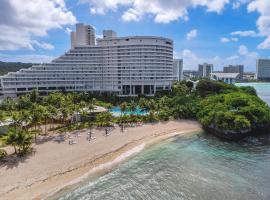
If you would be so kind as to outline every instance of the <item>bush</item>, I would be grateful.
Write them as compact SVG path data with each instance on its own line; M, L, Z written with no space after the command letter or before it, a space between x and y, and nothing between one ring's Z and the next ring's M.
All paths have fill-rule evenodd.
M234 92L227 94L222 94L208 97L200 103L200 110L197 115L198 118L204 127L213 129L218 132L223 132L221 133L229 132L234 133L249 132L249 133L261 128L269 126L270 122L270 109L268 105L259 98L259 97L241 92Z
M227 84L223 82L217 81L208 80L202 79L204 80L200 80L196 88L196 92L202 97L207 97L205 96L211 95L223 93L229 93L227 92L237 91L238 89L236 86Z
M241 86L240 89L242 91L245 93L252 95L257 96L257 92L255 88L250 86Z
M5 150L1 149L0 150L0 161L1 161L7 156L7 152Z

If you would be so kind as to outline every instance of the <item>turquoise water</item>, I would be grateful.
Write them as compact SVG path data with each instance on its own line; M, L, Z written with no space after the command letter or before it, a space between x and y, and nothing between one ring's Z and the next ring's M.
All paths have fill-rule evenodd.
M65 200L109 200L113 199L122 200L129 200L146 199L157 200L182 199L187 200L191 199L210 200L270 200L270 137L257 139L251 138L241 143L228 143L211 136L203 134L198 134L191 136L179 137L171 141L157 145L145 151L137 156L133 159L123 164L113 171L95 180L90 180L84 183L79 187L70 191L65 191L61 196L54 199Z
M144 151L131 160L119 166L112 171L96 179L90 179L85 181L75 188L65 190L57 194L53 199L66 200L126 200L176 200L180 199L187 200L270 200L270 136L250 137L240 142L227 142L205 133L198 133L188 136L177 137L152 147ZM268 90L268 94L263 92L263 96L269 96L270 90ZM269 86L257 86L263 89Z
M131 114L136 115L146 115L148 112L139 108L135 108L137 109L134 111L126 111L122 113L120 108L118 107L112 107L114 108L110 109L110 112L115 116L120 116L122 114L129 115L133 115Z

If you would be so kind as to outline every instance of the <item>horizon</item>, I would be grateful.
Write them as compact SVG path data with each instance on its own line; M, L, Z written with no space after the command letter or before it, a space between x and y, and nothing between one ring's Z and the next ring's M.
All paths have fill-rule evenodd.
M138 35L149 36L159 36L169 38L174 41L174 58L180 58L184 60L184 70L197 70L198 64L206 62L214 64L214 71L222 70L223 66L241 64L245 65L245 71L256 71L256 58L270 58L269 52L270 46L270 1L264 0L207 0L203 2L193 0L188 2L181 0L172 0L165 3L161 0L144 1L140 0L130 0L126 1L118 0L113 1L107 0L72 0L68 1L60 0L46 0L21 2L4 0L0 4L2 10L0 24L0 60L6 62L23 62L34 63L47 62L63 54L70 49L70 32L75 30L75 24L79 22L92 25L96 28L97 38L101 36L103 29L113 29L120 37ZM224 24L219 26L220 22Z

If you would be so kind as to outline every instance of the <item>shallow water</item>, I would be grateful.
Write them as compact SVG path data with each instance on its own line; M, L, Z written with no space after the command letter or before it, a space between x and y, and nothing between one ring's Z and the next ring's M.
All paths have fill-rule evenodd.
M189 199L200 199L204 200L215 199L224 200L233 199L260 200L258 199L270 200L270 138L268 137L254 139L250 138L240 143L229 143L208 135L202 133L191 136L184 136L176 138L174 140L159 144L145 151L111 172L95 180L90 180L85 182L79 187L71 191L66 191L57 198L62 200L85 199L105 200L114 199Z
M168 200L172 199L195 200L270 200L270 136L261 136L257 138L251 137L239 142L227 142L210 135L202 133L198 133L190 136L181 136L154 146L141 153L133 159L121 165L111 172L98 178L86 180L74 189L68 189L61 192L54 196L53 199L66 200L108 200L115 199L120 200L135 199ZM270 85L261 85L255 84L260 96L270 103Z

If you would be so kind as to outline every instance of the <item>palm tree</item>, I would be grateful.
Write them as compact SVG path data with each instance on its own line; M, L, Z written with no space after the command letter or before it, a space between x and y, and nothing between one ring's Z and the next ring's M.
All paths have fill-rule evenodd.
M58 114L57 110L53 105L49 105L48 107L47 105L47 110L49 114L48 118L50 119L50 130L52 128L52 124L54 129L54 119Z
M45 107L44 108L42 115L43 120L44 118L45 132L45 136L47 133L47 122L50 116L51 116L48 109Z
M15 129L16 128L10 128L8 131L7 135L4 137L4 141L6 145L12 145L14 149L15 154L19 156L21 156L26 153L27 153L30 148L31 148L32 140L32 136L27 130L19 128Z
M123 133L124 129L124 123L123 125L124 122L123 117L123 113L127 110L128 106L126 102L122 102L124 103L121 103L119 107L120 107L121 112L120 121L121 130Z
M126 102L122 102L124 103L121 103L119 107L120 107L121 113L121 115L127 110L128 106Z
M102 127L106 127L111 126L111 124L113 117L111 113L109 112L102 112L104 113L99 113L96 117L95 121L97 125L98 126Z
M148 110L148 103L146 99L144 98L140 98L139 103L139 107L144 111Z
M130 111L133 113L135 112L137 108L137 103L136 105L135 101L131 101L130 105L129 106Z
M37 127L42 121L43 118L44 120L44 110L45 112L44 106L39 105L35 104L34 104L31 111L31 124L34 125L35 129L34 131L35 135L35 141L36 143L37 135Z

